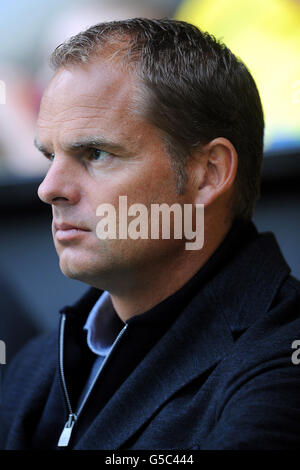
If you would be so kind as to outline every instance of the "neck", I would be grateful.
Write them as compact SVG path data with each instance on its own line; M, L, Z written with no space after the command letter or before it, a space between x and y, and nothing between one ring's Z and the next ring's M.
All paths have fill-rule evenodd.
M147 269L144 265L141 272L136 273L134 282L131 286L127 284L126 288L118 289L108 289L115 309L121 320L125 322L132 316L146 312L176 292L194 276L208 260L223 240L228 232L231 226L224 226L223 229L213 227L214 230L207 230L205 234L204 245L202 249L198 251L192 251L182 250L176 257L172 257L162 260L161 265L153 267L152 263Z

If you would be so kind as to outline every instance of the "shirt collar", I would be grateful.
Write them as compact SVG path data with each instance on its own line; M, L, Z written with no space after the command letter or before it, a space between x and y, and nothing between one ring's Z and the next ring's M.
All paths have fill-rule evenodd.
M115 311L111 299L110 295L106 290L99 298L90 312L84 327L87 332L87 343L92 352L98 355L105 356L108 354L117 335L124 325L124 324Z

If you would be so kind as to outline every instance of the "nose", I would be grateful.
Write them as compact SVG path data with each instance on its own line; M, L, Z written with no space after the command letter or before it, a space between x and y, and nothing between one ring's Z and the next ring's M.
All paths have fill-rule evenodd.
M74 169L74 162L68 161L68 159L63 157L55 156L53 161L44 179L38 189L38 195L41 200L46 203L59 206L76 204L80 200L79 182Z

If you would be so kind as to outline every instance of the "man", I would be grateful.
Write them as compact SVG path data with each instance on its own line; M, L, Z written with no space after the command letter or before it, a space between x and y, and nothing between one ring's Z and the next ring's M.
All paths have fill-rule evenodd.
M53 237L62 270L66 276L83 281L91 286L86 295L73 306L62 309L59 332L33 341L15 359L7 374L1 409L1 446L6 449L269 449L296 448L300 442L300 374L292 359L292 345L300 329L300 283L292 277L272 234L258 234L251 220L258 193L263 144L263 114L256 86L246 67L224 46L209 35L186 23L169 20L133 19L97 25L74 37L56 49L52 56L55 73L43 96L37 126L36 145L50 162L49 170L39 189L39 197L53 208ZM200 250L186 250L186 235L179 238L130 237L123 233L122 213L115 222L123 236L99 236L100 207L119 207L119 196L127 196L127 205L142 204L150 215L152 205L192 205L193 209L204 206L204 244ZM175 211L171 227L177 223Z

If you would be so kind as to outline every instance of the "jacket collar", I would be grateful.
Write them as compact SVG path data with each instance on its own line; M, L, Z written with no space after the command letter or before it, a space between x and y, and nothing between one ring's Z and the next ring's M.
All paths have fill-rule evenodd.
M220 271L209 287L211 297L214 301L216 311L222 312L227 321L234 338L238 337L247 328L270 309L278 291L281 285L290 272L290 268L287 264L283 256L276 240L272 233L261 233L254 239L243 249L233 255L230 264Z
M88 430L75 446L76 449L91 449L95 448L110 449L118 449L153 415L170 396L195 378L203 374L219 362L224 355L229 351L233 343L232 335L223 316L215 314L207 296L202 294L200 302L198 296L188 306L162 338L156 344L133 371L107 403ZM93 436L98 436L94 442Z

